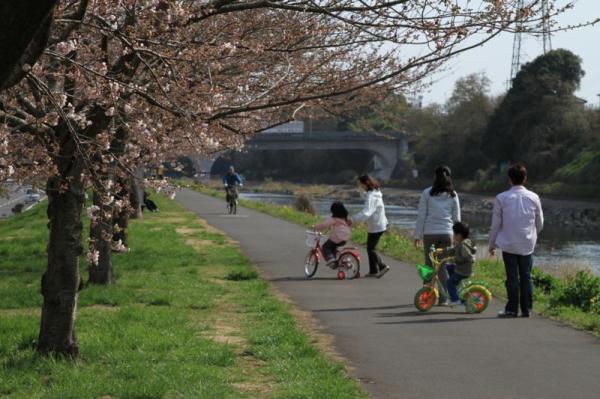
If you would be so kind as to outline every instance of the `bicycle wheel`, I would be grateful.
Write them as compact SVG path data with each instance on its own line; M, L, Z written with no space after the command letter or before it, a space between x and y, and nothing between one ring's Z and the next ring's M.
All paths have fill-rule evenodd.
M311 250L306 256L305 261L304 271L306 278L310 278L314 276L317 270L319 262L318 257L315 251Z
M237 201L233 201L232 206L231 204L232 210L231 214L236 215L237 213Z
M342 269L345 273L345 277L348 279L354 279L359 275L360 271L360 263L356 256L350 253L343 253L338 260L338 268Z
M464 300L467 313L481 313L486 310L489 305L492 296L490 291L486 287L479 285L473 285L465 289Z
M425 286L418 290L414 297L414 304L417 309L422 312L425 312L429 310L435 305L438 300L439 296L439 292L434 288L429 286Z

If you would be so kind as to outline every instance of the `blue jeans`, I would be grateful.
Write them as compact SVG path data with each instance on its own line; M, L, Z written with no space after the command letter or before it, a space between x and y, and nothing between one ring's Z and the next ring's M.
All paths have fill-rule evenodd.
M448 294L451 301L455 302L459 300L458 290L457 288L459 283L464 279L468 277L461 274L455 272L456 264L447 264L446 267L448 273L447 288Z
M508 300L505 308L506 312L517 313L520 305L522 315L528 315L532 306L532 286L531 273L533 261L532 255L519 255L503 252L502 254L506 272L506 285Z

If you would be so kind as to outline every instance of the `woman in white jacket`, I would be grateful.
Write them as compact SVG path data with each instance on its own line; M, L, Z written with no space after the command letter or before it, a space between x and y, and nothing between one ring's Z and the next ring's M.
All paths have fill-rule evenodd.
M359 177L358 181L362 189L366 190L365 205L361 212L352 217L352 222L366 221L368 234L367 243L367 250L370 272L364 277L375 277L379 278L389 270L389 266L385 265L382 260L376 252L377 245L383 233L387 230L388 222L385 213L385 209L379 182L368 175Z
M429 252L432 245L438 248L446 248L452 246L453 234L452 227L455 222L461 221L461 216L459 198L453 187L450 168L446 166L438 166L435 171L435 176L433 186L426 189L422 192L418 208L418 213L416 227L414 236L415 242L415 246L419 246L422 242L424 247L425 261L431 267L431 262L429 258ZM441 284L446 287L447 275L446 270L442 268L438 274ZM446 299L441 292L440 299L440 304L446 303Z

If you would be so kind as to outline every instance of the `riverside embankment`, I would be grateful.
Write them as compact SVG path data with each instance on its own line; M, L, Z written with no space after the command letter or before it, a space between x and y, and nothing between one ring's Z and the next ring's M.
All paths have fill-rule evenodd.
M536 253L538 263L547 270L590 267L596 274L600 274L600 203L574 200L555 199L542 197L543 205L546 218L545 228L540 237L538 249ZM292 205L298 195L306 195L311 199L319 213L326 214L330 202L334 199L340 199L352 208L360 207L363 202L355 186L302 185L278 182L250 183L245 186L244 194L247 199L258 201L273 202L284 205ZM385 187L384 193L388 214L392 224L407 235L411 234L416 218L416 209L421 191ZM464 220L468 221L473 228L475 237L481 249L480 256L485 256L486 241L492 214L494 196L460 193L461 205Z

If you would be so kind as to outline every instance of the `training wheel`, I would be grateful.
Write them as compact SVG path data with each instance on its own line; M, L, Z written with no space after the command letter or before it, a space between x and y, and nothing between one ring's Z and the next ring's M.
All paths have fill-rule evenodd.
M414 304L417 309L422 312L425 312L431 309L439 299L439 292L434 288L429 286L425 286L420 289L416 292L414 299Z
M339 271L338 274L338 279L340 280L344 280L346 276L345 275L344 271Z

